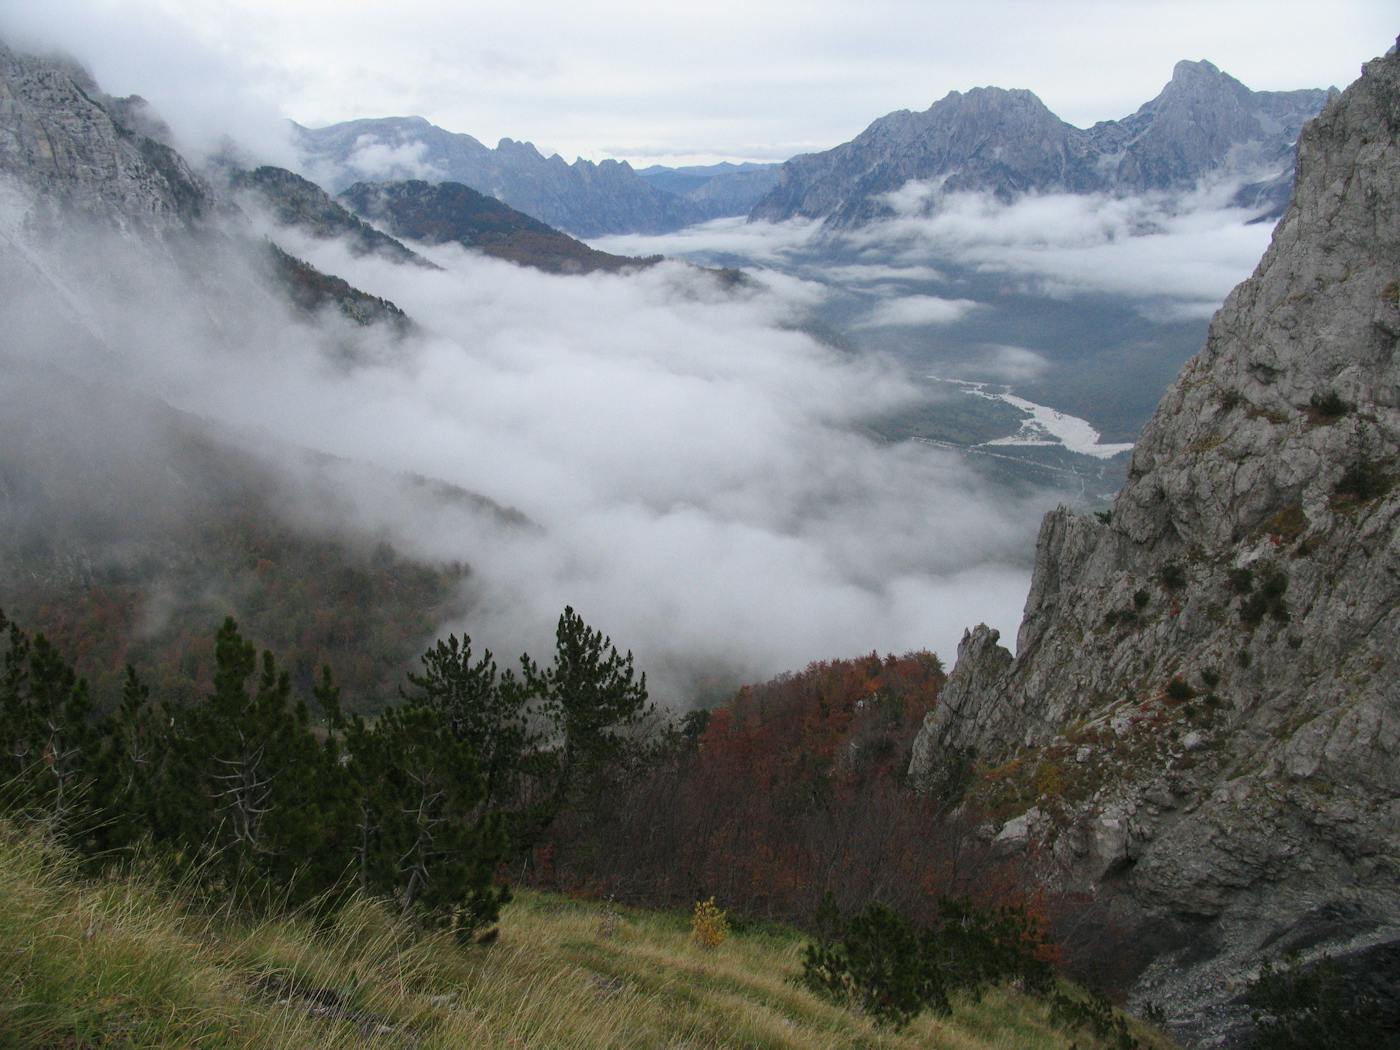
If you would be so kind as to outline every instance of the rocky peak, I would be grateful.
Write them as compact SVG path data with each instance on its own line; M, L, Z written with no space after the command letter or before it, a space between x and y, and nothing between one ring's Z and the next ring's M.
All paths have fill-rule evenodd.
M504 137L499 140L496 148L497 152L505 155L514 154L532 159L536 158L543 159L542 154L532 142L514 140L508 137Z
M1208 60L1186 60L1182 59L1174 65L1171 79L1164 89L1163 94L1186 92L1204 89L1227 90L1236 93L1250 93L1248 88L1234 78L1224 73L1216 66Z
M209 188L169 145L149 135L156 127L133 100L113 100L102 94L87 72L67 58L22 55L0 42L0 171L35 191L45 207L62 208L118 228L138 227L156 233L189 229L208 216L215 206Z
M1107 155L1120 154L1114 179L1123 188L1146 189L1189 185L1207 172L1222 175L1287 168L1293 144L1303 123L1317 113L1326 99L1325 91L1255 92L1208 61L1178 62L1171 80L1159 95L1114 127L1096 126L1097 144Z
M1079 191L1101 188L1103 180L1092 164L1083 134L1054 115L1033 92L981 86L965 92L953 91L919 114L900 110L876 121L852 141L824 153L795 158L781 168L778 184L750 216L774 220L792 216L827 217L832 226L853 226L893 214L883 196L914 180L941 180L944 191L985 190L1007 199L1029 191Z
M1258 176L1241 202L1281 208L1286 202L1287 178L1281 191L1272 179L1290 169L1293 144L1301 124L1319 111L1327 96L1324 91L1254 92L1207 61L1182 61L1161 93L1130 116L1082 130L1062 121L1030 90L986 87L948 94L922 113L898 111L877 120L852 141L825 152L791 159L781 169L776 186L755 206L750 218L775 221L795 216L826 219L833 227L857 225L892 214L880 198L911 180L941 180L944 192L985 191L1006 199L1030 192L1131 192L1190 189L1204 178Z
M942 770L976 757L968 800L1009 821L1036 809L1038 834L1063 876L1111 899L1157 956L1135 981L1136 1002L1161 1005L1182 1036L1200 1045L1219 1045L1248 1016L1238 994L1265 954L1329 952L1378 971L1400 934L1395 875L1400 866L1400 357L1400 58L1377 59L1301 133L1294 197L1253 277L1234 290L1212 323L1205 347L1170 388L1134 450L1128 480L1106 522L1060 510L1045 517L1014 660L985 626L968 634L945 691L951 699L929 716L914 749L913 776L936 785Z

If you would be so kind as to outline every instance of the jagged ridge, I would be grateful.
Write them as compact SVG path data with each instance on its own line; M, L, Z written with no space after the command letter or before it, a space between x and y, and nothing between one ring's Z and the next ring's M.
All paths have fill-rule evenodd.
M691 202L652 187L626 163L608 159L596 164L580 158L570 165L557 154L545 159L531 143L502 139L494 150L469 135L447 131L420 117L390 117L350 121L317 129L295 128L310 158L334 165L340 172L328 181L333 190L342 190L361 177L401 180L406 177L461 183L548 224L584 238L624 232L658 233L676 229L710 217ZM371 172L353 166L358 150L385 149L391 158Z
M853 226L894 214L883 196L914 180L940 180L943 191L988 191L1006 200L1028 192L1133 192L1190 188L1203 177L1218 172L1289 174L1294 141L1303 122L1317 114L1328 97L1327 91L1254 92L1210 63L1182 61L1161 94L1128 117L1080 129L1059 120L1031 91L987 87L951 93L924 112L896 111L876 121L852 141L825 152L792 158L780 170L778 185L751 211L751 220L779 221L793 217L824 218L833 226ZM1272 207L1274 217L1282 212L1291 178L1271 179L1248 187L1248 202Z
M985 625L966 635L942 702L917 739L911 774L929 784L944 779L956 756L976 755L971 795L1006 822L1000 833L1006 846L1041 839L1066 877L1115 896L1157 957L1136 982L1136 1000L1159 1002L1187 1038L1213 1046L1246 1017L1237 992L1264 953L1333 951L1376 973L1400 935L1396 888L1400 849L1400 442L1400 57L1379 59L1302 134L1293 202L1253 277L1234 290L1212 324L1205 348L1182 372L1143 433L1109 523L1059 510L1045 518L1014 661Z

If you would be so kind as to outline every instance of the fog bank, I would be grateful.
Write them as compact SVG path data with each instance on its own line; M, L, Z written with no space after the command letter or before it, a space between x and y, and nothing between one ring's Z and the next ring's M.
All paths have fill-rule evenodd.
M287 512L325 527L384 536L415 557L467 562L468 619L444 624L504 653L548 651L556 616L567 602L637 655L664 700L683 700L696 684L753 680L826 657L930 647L950 661L965 626L983 619L1012 634L1028 584L1026 559L1045 499L1011 500L988 489L956 455L913 443L885 446L863 433L862 421L905 404L916 391L883 361L839 354L798 330L824 290L809 282L773 275L735 293L695 268L672 262L628 276L553 277L455 249L428 249L443 273L353 257L340 246L276 232L285 248L403 307L419 326L407 339L354 331L340 317L300 320L225 260L196 276L157 254L134 253L123 238L95 238L50 270L65 279L102 347L28 345L68 369L88 368L187 411L230 426L283 462L293 483L304 466L288 447L313 449L345 460L319 469L317 484L290 485ZM532 524L512 524L428 486L388 479L409 474L433 478L517 510Z

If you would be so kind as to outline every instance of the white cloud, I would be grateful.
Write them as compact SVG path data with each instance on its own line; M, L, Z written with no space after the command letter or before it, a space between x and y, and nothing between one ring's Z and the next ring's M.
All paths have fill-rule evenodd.
M441 628L464 630L501 653L547 650L556 615L566 602L635 652L668 697L698 672L753 679L835 655L930 646L950 660L965 623L982 618L1013 634L1029 577L1025 560L1043 500L1011 501L993 492L954 454L914 443L889 447L862 435L863 420L906 405L919 391L879 361L832 352L801 332L815 286L778 277L730 296L704 272L673 262L630 276L552 277L452 248L431 249L442 273L352 257L341 245L287 235L287 248L406 308L422 330L404 347L362 343L362 365L348 371L331 365L328 347L366 338L332 317L312 331L271 302L245 303L226 267L221 293L237 324L215 318L200 291L143 262L134 286L103 300L100 280L84 284L107 338L110 364L101 373L268 440L346 457L332 501L319 483L297 513L320 524L386 534L407 552L469 563L473 616ZM522 511L537 527L509 528L355 465L438 478ZM118 270L96 245L85 252L88 268Z
M908 295L883 300L875 305L864 319L858 321L856 327L918 326L948 324L960 320L977 307L976 301L964 299L949 299L926 295Z
M1029 382L1042 378L1050 368L1050 363L1043 355L1023 347L1004 345L987 346L975 360L955 370L957 375L1012 384Z
M824 265L820 267L820 276L825 279L852 286L881 286L889 284L914 283L945 280L945 273L930 265L914 265L902 266L879 263L856 263L843 265Z
M748 222L741 216L717 219L665 234L626 234L601 237L588 242L594 247L611 253L634 256L662 255L698 258L737 255L757 263L774 263L783 261L810 244L820 234L821 222L798 219L780 223Z
M1211 185L1186 195L1150 194L1132 197L1062 194L1028 195L1008 204L986 194L944 194L926 184L910 183L895 195L897 217L838 235L842 242L890 255L907 266L949 260L986 272L1014 274L1025 279L1033 292L1058 297L1089 293L1127 295L1144 301L1143 310L1156 318L1209 316L1233 286L1250 274L1268 243L1273 228L1267 223L1252 223L1255 213L1228 204L1237 183Z
M370 133L359 136L345 162L346 166L361 177L374 181L410 179L442 180L446 172L424 159L429 145L422 141L407 142L396 145L385 142Z

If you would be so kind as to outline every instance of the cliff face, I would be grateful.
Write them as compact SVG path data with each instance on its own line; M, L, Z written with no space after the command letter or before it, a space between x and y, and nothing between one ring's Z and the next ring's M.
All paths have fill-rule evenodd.
M188 228L209 215L215 204L207 186L172 148L148 134L154 125L140 99L113 100L102 94L85 70L62 60L17 54L0 41L0 171L34 188L46 203L122 229L134 228L159 234Z
M1158 1003L1185 1037L1206 1045L1224 1040L1246 1013L1237 995L1261 959L1292 950L1375 959L1400 936L1400 356L1400 56L1369 62L1362 77L1302 132L1293 200L1255 274L1231 294L1211 325L1205 348L1171 387L1135 448L1129 476L1107 523L1058 510L1045 518L1014 660L985 625L966 635L941 705L917 738L911 774L932 786L964 755L975 753L971 795L997 816L1008 849L1033 837L1045 843L1064 877L1111 895L1144 929L1162 932L1161 951L1135 984L1136 1001ZM1189 937L1189 946L1173 950L1171 932Z
M795 157L780 168L777 186L755 206L750 218L777 221L797 216L825 218L834 226L853 226L892 214L882 197L911 180L938 180L945 191L982 191L1008 199L1029 192L1089 193L1189 189L1206 175L1289 172L1298 129L1323 107L1327 91L1255 92L1207 62L1183 62L1160 94L1128 117L1081 130L1060 120L1031 91L983 88L951 93L922 113L900 111L881 118L850 142L823 153ZM1284 206L1290 180L1265 182L1249 187L1248 204Z

